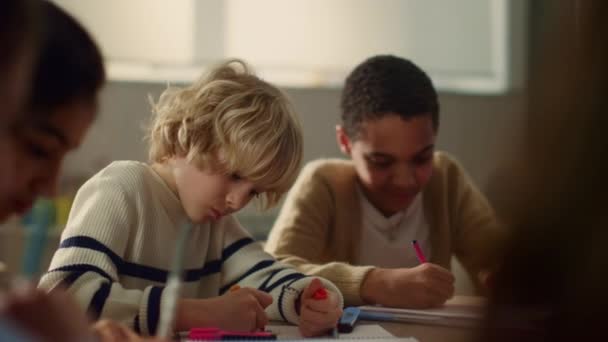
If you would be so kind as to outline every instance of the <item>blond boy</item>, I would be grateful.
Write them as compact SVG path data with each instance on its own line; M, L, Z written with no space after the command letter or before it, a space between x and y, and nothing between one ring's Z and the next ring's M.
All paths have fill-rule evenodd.
M231 61L219 66L189 87L166 89L154 107L155 116L149 134L151 164L129 161L114 162L90 179L78 192L59 248L53 258L49 272L41 279L41 286L49 289L61 284L66 285L95 316L121 320L143 334L155 334L160 314L167 304L163 289L180 225L188 221L195 225L185 246L184 279L181 298L178 302L175 329L181 331L196 327L215 327L249 332L264 326L270 320L284 320L298 325L305 336L321 334L336 324L341 313L342 296L332 282L307 277L276 261L262 250L231 214L242 208L254 197L260 197L264 207L274 206L293 182L300 166L302 151L301 128L287 99L279 90L250 73L245 64L239 61ZM324 286L330 291L327 300L313 300L313 293ZM237 283L241 290L227 291Z

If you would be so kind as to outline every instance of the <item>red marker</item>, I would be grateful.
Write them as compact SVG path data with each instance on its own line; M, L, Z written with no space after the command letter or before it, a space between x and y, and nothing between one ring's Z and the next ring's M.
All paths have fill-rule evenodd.
M417 241L418 240L414 240L413 239L412 244L415 250L417 256L420 262L421 263L425 263L427 262L425 257Z
M328 296L327 291L325 288L320 288L314 292L313 297L316 300L322 300L327 299Z
M188 340L204 341L227 340L240 340L244 341L249 340L276 340L277 336L270 332L241 332L225 331L218 328L194 328L190 330Z

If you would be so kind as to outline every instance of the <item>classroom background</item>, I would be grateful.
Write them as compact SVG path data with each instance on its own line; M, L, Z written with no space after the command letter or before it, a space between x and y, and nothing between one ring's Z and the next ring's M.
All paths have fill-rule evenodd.
M180 86L200 75L205 66L225 57L240 57L251 63L260 76L280 86L292 99L303 126L304 138L304 162L321 157L341 157L335 141L335 125L339 120L340 84L348 70L368 56L379 53L392 53L409 58L429 72L440 93L441 119L437 149L446 151L456 156L491 201L500 201L499 188L506 185L497 172L509 148L520 141L526 127L525 106L525 81L533 71L526 68L533 55L543 21L551 20L552 1L498 0L321 0L257 1L227 0L159 0L101 1L57 0L60 4L81 20L99 42L106 58L109 80L101 95L99 115L81 148L67 159L64 169L60 195L54 202L57 224L47 246L45 268L57 244L71 198L83 181L114 160L147 160L143 130L150 117L149 96L156 99L168 83ZM19 268L26 230L21 217L0 226L0 278L3 282L12 271ZM258 239L263 240L271 227L278 209L260 213L251 205L237 214L242 224ZM457 294L471 293L470 284L457 266Z

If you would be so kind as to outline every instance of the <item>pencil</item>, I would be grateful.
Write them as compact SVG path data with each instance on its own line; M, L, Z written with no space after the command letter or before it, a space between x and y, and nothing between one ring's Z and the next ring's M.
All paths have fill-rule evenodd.
M39 199L35 206L31 209L32 222L28 225L27 240L22 267L22 275L26 280L34 281L40 272L40 265L46 245L48 234L54 214L54 208L52 202L47 199Z
M167 307L161 312L159 326L157 333L157 337L168 339L172 333L176 311L177 304L180 294L182 271L182 264L184 256L185 242L188 238L192 225L191 223L187 222L182 225L181 230L176 245L171 269L165 289L167 303Z

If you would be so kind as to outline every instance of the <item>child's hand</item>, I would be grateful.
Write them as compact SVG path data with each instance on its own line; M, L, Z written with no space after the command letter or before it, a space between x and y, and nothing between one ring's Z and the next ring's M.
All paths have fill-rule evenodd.
M322 283L319 279L314 278L309 284L303 292L301 296L300 311L300 320L299 329L302 336L307 337L322 335L332 328L336 327L338 321L342 314L342 309L339 305L338 294L325 290ZM324 290L327 298L323 299L323 295L315 297L315 293L323 293Z
M36 288L30 283L20 281L11 291L2 295L0 306L0 319L8 318L14 322L17 326L28 334L43 341L83 341L90 337L89 323L85 314L69 294L59 289L47 293Z
M97 338L96 341L105 342L116 342L120 341L125 342L157 342L166 341L166 340L151 338L144 338L140 336L123 324L113 321L104 319L97 322L92 326L92 330Z
M376 268L369 272L364 281L361 288L361 295L364 300L369 303L395 307L422 309L440 306L448 299L452 297L454 293L454 276L446 269L438 265L430 263L424 263L420 265L412 268L386 269Z
M180 331L186 331L192 328L199 327L215 327L226 330L248 332L252 332L265 327L268 322L268 319L264 310L273 300L269 294L252 288L242 288L235 291L230 291L222 296L206 299L181 299L178 308L176 324L176 329Z

